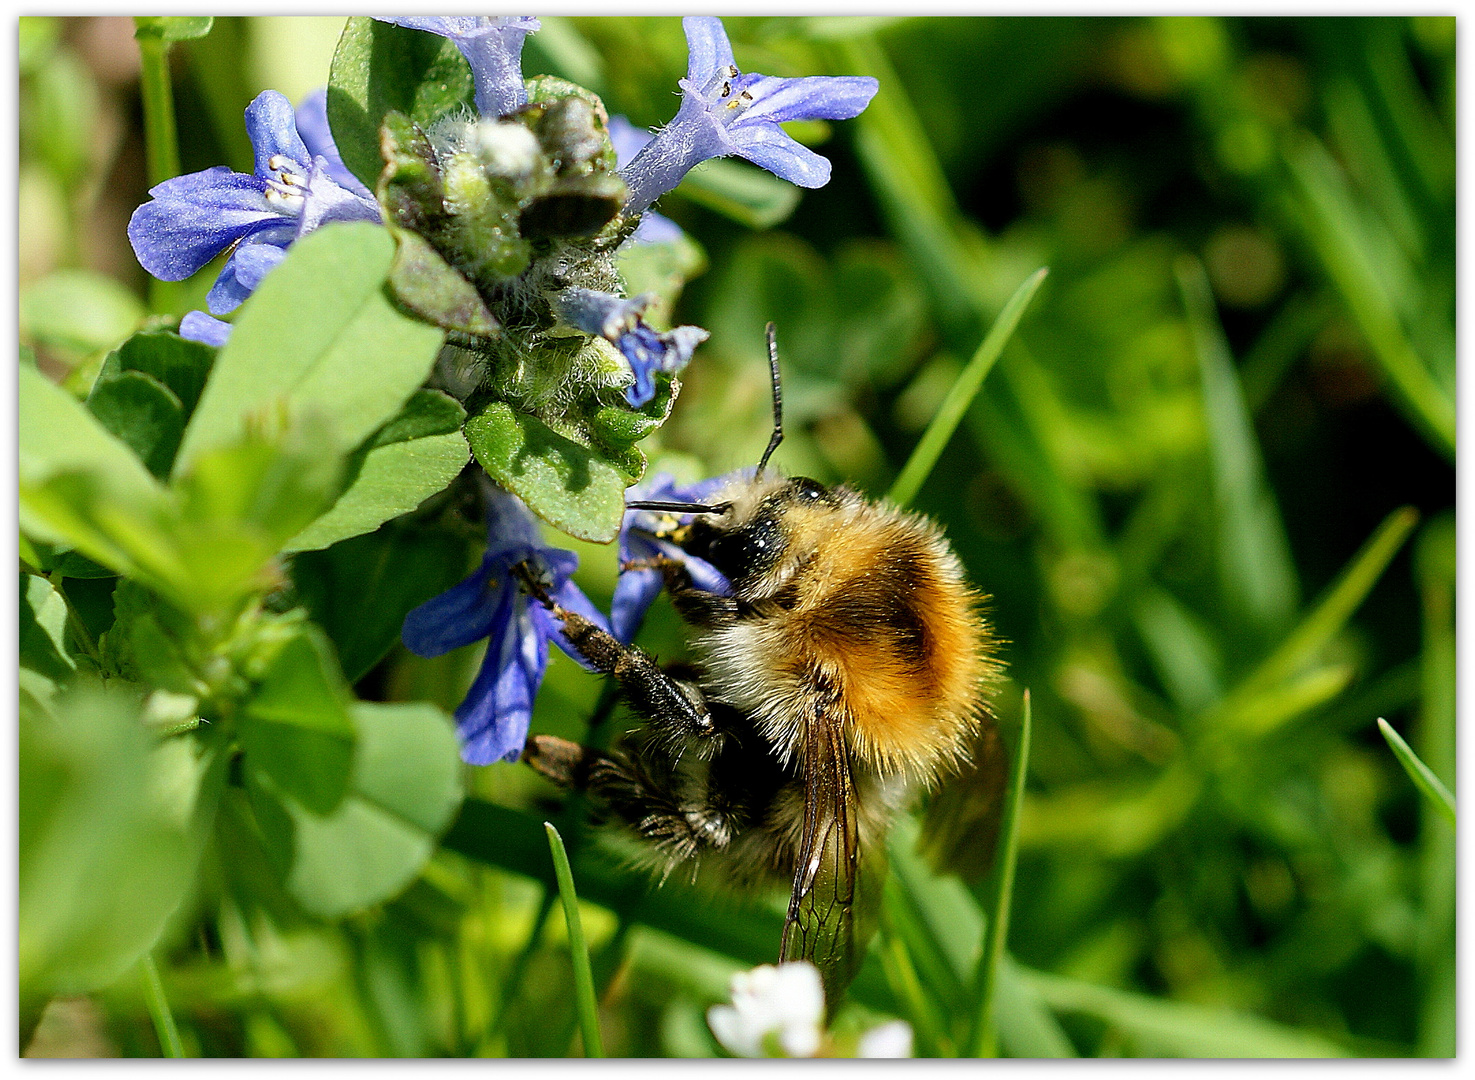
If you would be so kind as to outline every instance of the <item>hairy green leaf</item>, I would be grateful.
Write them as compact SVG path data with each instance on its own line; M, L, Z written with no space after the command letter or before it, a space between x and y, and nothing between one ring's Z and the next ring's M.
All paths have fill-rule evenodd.
M514 411L504 403L496 402L468 421L465 430L473 455L494 480L523 499L531 510L557 528L577 538L602 543L615 539L624 513L624 490L630 482L622 472L587 448L561 436L538 419Z

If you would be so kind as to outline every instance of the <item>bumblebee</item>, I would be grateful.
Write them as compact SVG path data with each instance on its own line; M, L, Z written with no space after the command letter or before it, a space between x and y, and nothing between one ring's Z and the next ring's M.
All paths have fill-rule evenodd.
M640 838L660 874L687 862L729 886L755 888L782 882L791 888L779 959L810 959L820 968L833 1002L858 965L857 876L866 855L880 853L888 823L910 796L963 766L989 719L986 698L1001 673L995 636L979 612L982 601L938 528L925 518L807 478L782 476L765 468L782 437L782 408L773 324L767 326L776 425L755 473L730 482L706 504L631 502L628 509L666 515L651 533L715 567L731 584L728 596L698 588L685 562L661 557L638 565L660 570L676 611L692 628L700 665L661 667L640 649L623 645L590 621L550 602L526 570L523 583L562 620L567 638L595 669L615 677L630 708L646 722L609 753L549 736L531 736L523 759L553 781L586 791L612 822Z

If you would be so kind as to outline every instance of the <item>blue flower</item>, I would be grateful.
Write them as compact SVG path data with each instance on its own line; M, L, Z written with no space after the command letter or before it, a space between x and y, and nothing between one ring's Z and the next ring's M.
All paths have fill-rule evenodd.
M645 510L627 510L618 538L621 566L631 562L664 557L685 563L695 585L702 590L726 596L731 594L731 587L725 576L708 562L687 553L670 541L656 536L666 515ZM633 569L620 572L611 604L611 632L621 642L630 644L639 628L648 608L663 587L662 572L654 569ZM751 468L686 485L677 485L669 474L663 472L626 490L626 501L654 500L687 503L702 503L735 479L753 474Z
M483 664L463 703L455 710L464 761L477 765L517 760L525 744L535 697L546 670L549 640L583 664L552 614L525 592L510 572L525 559L543 573L552 600L607 629L608 622L569 578L579 561L574 553L544 546L536 521L517 497L488 483L488 546L478 570L458 585L409 612L404 621L401 638L410 650L428 659L488 637Z
M636 156L654 137L650 132L637 128L623 115L610 116L607 128L610 139L615 151L617 170L622 168ZM642 214L639 224L631 238L636 243L674 243L682 237L682 230L674 221L652 210L647 210Z
M185 339L200 342L220 348L226 343L232 328L230 324L199 311L191 311L182 318L178 330L179 335Z
M634 382L625 392L626 401L634 408L641 408L655 396L654 375L658 370L674 374L684 369L696 347L710 336L708 331L696 326L680 326L665 332L657 332L644 323L640 315L655 298L650 293L630 299L590 289L568 287L558 294L555 300L558 315L568 324L589 334L602 336L616 346L628 362L634 375Z
M324 121L316 126L317 98L305 103L306 131L299 128L291 105L282 94L268 90L259 95L245 110L246 125L255 153L254 174L233 173L224 165L167 180L149 190L153 200L136 209L127 230L140 264L155 277L172 282L189 277L229 247L232 254L207 296L207 307L216 316L233 311L283 258L287 247L300 237L331 221L382 220L378 205L361 184L327 156L327 149L337 158Z
M708 158L738 155L801 187L816 188L828 182L831 163L792 140L778 124L801 119L848 119L863 111L879 87L872 77L811 77L790 79L739 72L719 17L689 17L682 19L690 53L686 78L681 80L682 102L677 114L620 173L630 189L627 213L641 213L664 193L676 187L687 171Z
M476 109L483 117L497 117L506 115L526 104L527 96L521 69L521 55L526 36L541 27L536 17L496 16L420 16L416 17L376 17L383 21L445 37L452 41L470 65L474 81Z

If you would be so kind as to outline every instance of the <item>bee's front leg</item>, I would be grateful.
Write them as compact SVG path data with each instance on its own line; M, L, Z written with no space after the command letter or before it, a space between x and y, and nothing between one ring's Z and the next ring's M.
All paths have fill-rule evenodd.
M664 733L675 742L686 736L709 738L716 734L710 710L695 684L679 680L662 670L649 655L636 647L624 645L606 631L585 617L554 602L524 563L514 568L524 587L562 622L565 638L595 670L616 678L632 709L661 726Z
M662 573L666 590L678 614L690 625L708 629L731 625L738 618L738 603L734 598L707 591L696 586L686 565L680 561L665 556L628 562L622 565L621 570L657 570Z

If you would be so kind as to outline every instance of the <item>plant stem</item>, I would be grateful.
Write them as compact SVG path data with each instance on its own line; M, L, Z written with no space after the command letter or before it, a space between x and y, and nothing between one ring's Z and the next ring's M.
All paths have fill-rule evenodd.
M987 901L985 934L979 968L978 1010L974 1018L969 1043L973 1057L997 1057L997 1032L994 1011L1000 961L1006 948L1009 918L1018 847L1019 819L1031 741L1032 713L1030 694L1025 690L1020 735L1005 795L993 886Z
M161 1048L166 1056L172 1058L182 1058L186 1056L183 1047L156 964L151 954L145 954L141 962L144 980L144 994L147 1007L154 1024Z
M153 35L137 37L142 62L140 78L145 128L147 171L151 186L178 175L180 167L174 107L168 60L170 44Z
M544 822L566 919L576 992L576 1004L586 1057L604 1057L598 1022L597 1003L587 945L583 932L577 897L567 855L560 835L551 822Z

